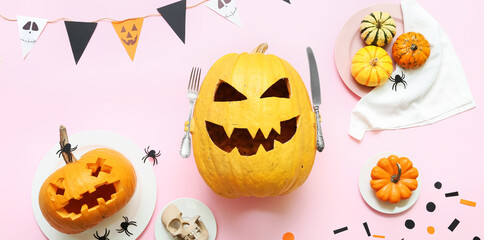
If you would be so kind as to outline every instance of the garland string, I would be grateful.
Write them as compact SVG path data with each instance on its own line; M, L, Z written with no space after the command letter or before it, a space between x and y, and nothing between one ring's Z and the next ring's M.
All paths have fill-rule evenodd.
M121 20L117 20L110 18L106 18L101 18L94 21L93 22L97 23L101 21L105 21L118 22L135 19L138 19L136 18L132 18ZM58 19L49 21L46 23L55 23L62 20L65 21L73 21L67 18L60 18ZM186 7L186 9L191 9L196 7L206 2L211 1L209 0L205 0L201 2L191 6ZM6 17L1 14L0 13L0 17L7 21L17 21L17 19L11 19ZM150 14L143 17L144 18L153 17L162 16L159 14Z

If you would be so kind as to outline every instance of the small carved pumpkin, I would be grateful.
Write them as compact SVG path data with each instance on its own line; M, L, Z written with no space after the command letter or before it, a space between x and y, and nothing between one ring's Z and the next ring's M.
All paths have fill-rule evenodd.
M286 61L272 54L265 55L267 44L262 44L251 53L228 54L219 59L211 68L203 81L194 110L194 116L190 130L193 136L194 157L200 174L208 186L216 193L224 197L233 198L244 196L266 197L290 193L304 183L313 166L316 148L316 132L315 117L305 85L296 70Z
M408 199L411 195L413 190L415 190L418 186L417 178L419 174L417 170L409 159L405 157L399 157L392 155L387 158L380 159L376 166L372 169L371 174L372 179L370 182L371 186L376 192L376 196L383 201L388 201L392 203L397 203L404 199Z
M388 80L391 75L393 71L393 62L391 58L383 48L374 46L367 46L357 51L352 60L351 69L351 74L359 84L372 87L378 86L382 84Z
M94 226L104 219L112 215L125 206L134 194L136 187L136 174L134 169L128 159L118 152L114 150L105 148L100 148L88 152L75 162L67 164L53 173L46 179L41 188L39 194L39 203L40 209L44 217L51 226L60 232L70 234L80 233Z
M404 68L410 69L414 69L419 67L425 63L428 58L430 54L430 45L429 43L422 34L414 32L409 32L403 34L399 36L395 42L392 47L392 55L394 59L397 64Z
M367 45L372 45L382 47L391 42L396 33L396 25L394 20L389 14L385 12L376 11L365 16L361 22L360 27L360 31L361 37Z

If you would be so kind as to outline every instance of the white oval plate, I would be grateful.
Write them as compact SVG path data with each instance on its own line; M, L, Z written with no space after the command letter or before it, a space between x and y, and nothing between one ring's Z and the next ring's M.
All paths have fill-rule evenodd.
M375 191L371 187L370 183L371 179L371 171L377 164L380 159L387 157L393 154L399 157L405 156L399 153L387 152L383 152L385 153L380 153L370 158L365 164L362 168L360 173L359 180L359 187L360 193L367 204L374 209L379 212L387 214L396 214L405 211L415 204L420 194L421 190L421 183L420 176L417 178L418 186L416 190L412 191L412 194L410 198L403 200L396 204L388 202L382 201L376 197ZM413 162L411 163L415 163L410 157L408 158Z
M39 207L38 197L40 189L44 181L56 170L65 165L63 159L58 157L56 153L61 147L57 144L51 148L38 167L34 178L32 190L32 206L35 218L40 228L47 238L52 239L77 240L95 239L93 235L97 232L99 237L105 235L105 229L109 230L108 238L111 240L124 239L136 239L144 230L148 224L154 211L156 202L157 192L156 180L152 166L148 163L144 164L142 158L145 154L143 150L127 138L110 132L98 131L87 131L69 136L70 143L74 146L78 145L78 148L72 153L78 158L88 151L98 148L105 147L113 149L123 154L131 163L136 171L137 179L137 184L135 193L129 203L119 211L113 215L103 220L97 225L92 228L77 234L65 234L58 231L54 228L50 226L43 216ZM135 221L137 226L129 225L128 230L134 235L127 236L126 232L118 233L115 229L121 229L120 224L124 221L123 216L128 217L129 221Z
M158 240L173 240L173 238L163 225L161 220L162 214L168 205L173 204L177 206L179 210L183 213L183 218L187 220L192 218L193 216L200 215L200 220L203 222L209 233L208 240L215 240L217 233L217 227L215 217L207 206L201 202L195 199L189 198L179 198L165 205L158 215L156 219L155 228L155 238Z

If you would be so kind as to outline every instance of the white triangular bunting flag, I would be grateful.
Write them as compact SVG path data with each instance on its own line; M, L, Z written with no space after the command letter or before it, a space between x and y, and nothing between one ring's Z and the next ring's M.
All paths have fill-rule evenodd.
M32 48L36 42L42 32L48 21L47 19L43 19L31 17L21 16L17 16L17 20L20 37L20 41L22 49L23 58L25 58Z
M238 9L235 0L210 0L206 5L211 9L228 20L241 27L241 22L238 13Z

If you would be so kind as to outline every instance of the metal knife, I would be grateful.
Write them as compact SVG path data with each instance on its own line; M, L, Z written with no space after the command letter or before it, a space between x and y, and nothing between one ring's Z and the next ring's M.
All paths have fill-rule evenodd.
M312 50L310 47L306 47L310 69L310 78L311 92L313 103L313 107L315 114L316 118L317 132L316 141L317 151L322 152L324 148L324 141L322 133L320 121L319 106L321 103L320 82L319 79L318 71L314 55Z

